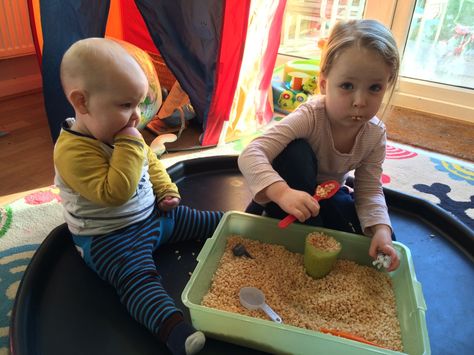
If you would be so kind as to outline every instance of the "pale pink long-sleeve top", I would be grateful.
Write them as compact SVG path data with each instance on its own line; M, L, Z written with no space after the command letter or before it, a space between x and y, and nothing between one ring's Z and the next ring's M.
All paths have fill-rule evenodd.
M275 182L283 181L282 177L272 168L271 163L291 141L300 138L307 140L314 152L318 161L318 172L317 179L318 183L329 180L335 180L344 185L350 171L354 170L354 194L356 210L364 233L368 235L372 234L369 227L379 224L391 225L381 183L382 165L385 158L386 144L386 133L385 126L376 116L363 126L356 137L354 145L349 153L341 153L335 148L328 118L326 114L324 96L319 96L301 106L270 128L261 136L252 141L239 156L238 163L240 169L247 182L253 196ZM268 203L268 200L255 200L259 203Z

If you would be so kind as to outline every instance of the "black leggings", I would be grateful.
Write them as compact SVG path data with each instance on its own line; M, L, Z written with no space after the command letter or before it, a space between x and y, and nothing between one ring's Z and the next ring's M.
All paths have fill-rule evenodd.
M298 139L290 143L274 160L272 164L273 167L291 188L301 190L314 195L317 184L318 162L314 153L311 147L306 140ZM305 224L324 227L347 232L362 234L360 223L355 208L353 196L346 187L341 187L337 193L330 199L320 201L320 212L318 216L310 218L303 223ZM264 208L265 214L270 217L281 219L288 215L276 203L270 202Z

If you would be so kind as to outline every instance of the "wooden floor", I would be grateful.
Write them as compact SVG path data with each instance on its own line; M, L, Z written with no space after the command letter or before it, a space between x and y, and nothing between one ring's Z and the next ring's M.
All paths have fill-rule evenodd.
M7 132L5 136L0 136L0 206L11 202L24 195L25 191L35 190L53 185L54 181L53 150L53 145L47 120L42 92L35 92L19 96L0 100L0 132ZM144 138L149 142L155 137L144 131Z
M10 195L38 188L52 185L54 179L53 154L53 145L50 134L44 107L42 92L38 92L0 101L0 130L9 134L0 137L0 205L15 197Z
M18 195L27 191L52 185L54 177L53 156L53 144L51 139L44 107L42 92L36 92L25 95L0 101L0 131L9 132L4 136L0 136L0 206L16 199ZM399 119L392 117L388 119L387 124L389 139L450 155L463 158L472 162L474 158L473 142L474 136L474 127L469 125L451 125L450 121L436 120L425 117L421 119L414 119L414 113L403 112L398 112ZM149 132L144 131L145 141L150 142L154 137ZM406 127L411 133L416 132L414 136L402 131ZM400 138L390 135L391 128ZM414 122L419 122L417 126L413 126ZM437 129L434 135L432 129ZM451 151L445 151L447 146ZM438 142L437 146L432 142Z

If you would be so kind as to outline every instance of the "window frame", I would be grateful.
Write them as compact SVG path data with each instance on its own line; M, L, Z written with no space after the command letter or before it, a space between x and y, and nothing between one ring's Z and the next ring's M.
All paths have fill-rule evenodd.
M474 100L474 90L420 80L401 76L393 100L394 105L419 111L426 113L433 114L471 123L474 123L474 105L471 104ZM407 41L409 29L411 22L416 0L387 0L391 5L393 13L390 19L386 13L384 23L390 27L399 46L400 52L403 56L403 50ZM373 11L374 9L366 5L366 9ZM367 3L378 2L375 0L369 0ZM364 16L369 17L366 13Z

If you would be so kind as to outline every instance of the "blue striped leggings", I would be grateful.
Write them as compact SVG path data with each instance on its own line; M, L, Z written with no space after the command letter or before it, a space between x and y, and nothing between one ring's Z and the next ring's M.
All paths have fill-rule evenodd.
M176 312L182 312L176 306L174 301L164 289L152 255L155 250L160 246L167 243L173 243L188 240L204 239L212 236L224 212L199 211L185 206L179 206L171 211L166 213L156 210L145 220L115 232L99 236L73 236L74 243L88 266L116 289L121 301L136 320L148 328L153 334L158 335L160 327L167 318Z

